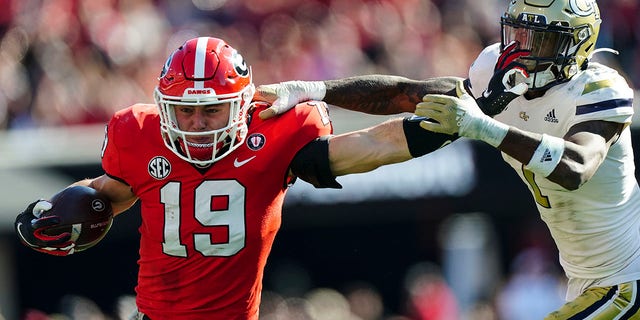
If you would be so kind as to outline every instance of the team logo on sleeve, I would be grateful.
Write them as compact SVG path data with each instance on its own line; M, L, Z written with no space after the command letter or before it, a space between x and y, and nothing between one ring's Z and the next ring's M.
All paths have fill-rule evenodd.
M162 180L168 177L171 171L171 165L169 161L165 158L161 156L155 156L148 164L148 171L150 175L154 178L158 180Z
M247 137L246 142L248 148L254 151L260 150L265 144L266 142L266 138L263 134L259 133L253 133Z

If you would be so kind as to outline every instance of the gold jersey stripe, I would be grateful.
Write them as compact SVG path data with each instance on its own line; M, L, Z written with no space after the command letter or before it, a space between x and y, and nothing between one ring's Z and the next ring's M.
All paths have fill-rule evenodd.
M586 84L582 93L582 95L588 94L589 93L603 88L615 86L614 85L615 80L611 79L604 79L606 80L601 80L596 82L588 83Z

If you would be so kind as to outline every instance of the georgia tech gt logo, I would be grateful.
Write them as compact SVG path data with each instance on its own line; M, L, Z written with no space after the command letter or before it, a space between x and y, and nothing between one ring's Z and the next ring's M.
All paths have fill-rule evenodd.
M580 16L588 16L594 13L595 9L594 8L594 0L570 0L569 3L571 10Z

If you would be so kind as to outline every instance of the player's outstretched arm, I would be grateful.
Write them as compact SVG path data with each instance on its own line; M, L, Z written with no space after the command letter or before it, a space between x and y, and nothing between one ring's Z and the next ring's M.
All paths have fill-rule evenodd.
M346 133L332 137L329 141L329 159L332 171L337 176L371 171L381 166L406 161L432 152L455 140L458 136L430 132L426 132L420 128L420 119L412 117L390 119L378 125L354 132Z
M335 136L329 136L321 137L309 143L298 152L292 161L291 168L293 174L319 188L341 188L340 184L336 181L336 177L349 174L367 172L384 165L402 162L417 157L427 154L444 146L457 138L457 135L450 135L430 132L422 129L419 125L423 118L408 117L392 119L372 127Z
M462 78L454 77L442 77L423 80L414 80L403 77L390 75L364 75L332 80L320 81L291 81L259 86L253 99L269 102L273 106L262 111L259 115L263 120L285 112L298 103L309 100L323 100L329 104L351 110L372 114L386 115L415 111L415 105L421 101L424 95L436 93L441 94L455 94L455 83Z
M574 125L564 137L558 137L526 131L504 124L488 116L481 111L475 100L466 93L459 83L456 97L441 95L427 95L422 103L417 104L416 114L433 119L437 122L422 121L421 125L425 130L450 134L457 133L461 136L484 141L522 163L527 170L547 178L568 190L575 190L589 180L603 161L609 147L619 136L625 124L603 121L588 121Z
M368 75L325 81L327 89L324 101L330 104L347 109L365 113L383 115L396 114L404 112L414 112L417 103L421 102L424 95L429 94L454 94L456 82L463 79L456 77L441 77L424 80L413 80L399 76L383 75Z
M383 165L401 162L408 160L412 158L403 133L403 126L401 118L386 121L376 126L356 131L335 136L329 139L328 153L331 169L334 175L339 176L348 174L365 172L373 170Z

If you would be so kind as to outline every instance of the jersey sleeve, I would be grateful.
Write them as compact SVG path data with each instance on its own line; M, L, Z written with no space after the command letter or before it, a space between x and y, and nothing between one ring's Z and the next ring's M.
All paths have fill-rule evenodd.
M296 105L294 108L294 118L290 119L294 128L295 139L293 141L293 147L296 152L308 143L318 137L333 134L333 129L326 102L316 101L309 101Z
M140 141L150 139L145 137L141 130L147 111L151 106L140 104L123 109L115 113L107 125L103 146L102 157L102 166L105 173L111 177L127 184L131 185L130 177L127 175L130 170L126 170L128 154L131 154L140 148Z
M485 48L471 65L469 71L469 78L471 86L471 91L474 97L480 97L483 91L487 88L488 84L494 73L494 68L500 53L500 44L496 43Z
M288 142L290 150L293 152L287 166L294 172L300 173L304 180L319 187L340 187L333 179L328 168L328 152L318 152L321 148L315 148L320 145L318 138L332 135L333 129L328 110L327 104L319 101L309 101L297 105L290 111L282 115L278 125L280 128L285 127L282 131L291 136ZM318 178L324 181L332 181L332 183L317 185L312 182L314 178ZM308 168L314 168L317 170L311 170ZM321 176L316 176L321 173Z
M118 146L118 134L120 125L122 121L122 112L117 112L111 119L105 129L105 136L103 144L102 157L102 167L105 173L110 176L121 181L124 181L120 165L120 152Z
M623 77L614 70L594 63L586 72L580 84L582 90L576 101L576 113L574 119L574 124L587 121L596 120L601 120L622 123L630 123L634 112L633 107L633 91Z

